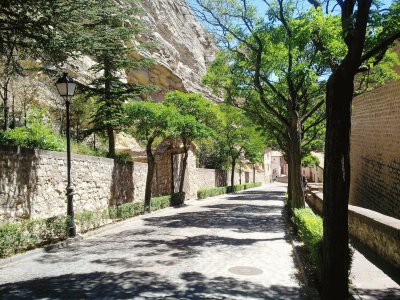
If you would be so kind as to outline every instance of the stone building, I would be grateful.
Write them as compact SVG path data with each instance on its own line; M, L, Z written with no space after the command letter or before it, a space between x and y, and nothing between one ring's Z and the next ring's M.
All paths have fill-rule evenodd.
M400 219L400 95L400 80L392 80L383 86L355 98L353 104L351 138L351 173L350 204L370 209ZM396 49L400 54L400 45ZM396 70L400 75L400 66Z
M312 151L311 154L317 157L319 161L319 164L315 166L311 167L302 167L302 175L306 177L306 179L310 182L318 183L322 183L323 182L324 164L324 153L320 152L316 152Z
M283 154L279 151L271 151L270 155L271 157L271 171L272 179L275 180L283 175L285 175L288 173L285 174L285 163L286 163L283 157Z

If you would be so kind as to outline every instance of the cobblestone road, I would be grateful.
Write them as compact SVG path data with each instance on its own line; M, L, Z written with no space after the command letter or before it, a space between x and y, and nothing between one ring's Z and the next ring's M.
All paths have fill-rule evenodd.
M302 289L297 279L297 270L294 263L293 251L285 232L285 220L282 214L285 186L278 184L272 184L233 195L221 196L198 201L190 201L186 206L179 208L170 208L126 221L63 249L40 253L11 264L0 269L0 298L5 299L218 299L302 299Z

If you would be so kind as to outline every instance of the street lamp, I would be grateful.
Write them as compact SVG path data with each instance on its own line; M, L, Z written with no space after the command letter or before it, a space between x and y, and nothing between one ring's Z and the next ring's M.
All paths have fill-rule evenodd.
M64 98L66 106L66 114L67 124L66 128L67 144L67 194L67 215L69 218L68 237L76 237L76 227L74 221L73 197L74 193L74 189L71 183L71 160L70 137L70 98L74 95L76 84L74 80L70 77L68 77L68 73L64 73L62 77L57 80L56 85L58 91L60 96Z

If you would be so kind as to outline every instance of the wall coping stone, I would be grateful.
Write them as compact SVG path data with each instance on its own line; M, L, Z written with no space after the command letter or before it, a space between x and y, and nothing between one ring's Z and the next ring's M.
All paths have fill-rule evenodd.
M0 145L0 152L6 152L10 154L14 153L18 155L21 154L25 154L34 155L40 157L47 157L61 159L66 159L67 156L66 152L62 152L46 150L38 149L24 148L17 146L12 146ZM115 160L111 158L100 157L87 155L77 154L71 153L71 160L89 161L96 162L101 162L109 164L114 164ZM126 164L133 164L133 162L127 161ZM141 163L135 162L135 164L147 164L145 163Z
M349 228L349 234L377 254L396 268L400 267L399 253L398 250L400 246L400 220L380 213L372 210L360 207L350 205L348 206ZM308 203L319 213L323 202L323 192L311 191L310 197L306 197ZM367 229L366 235L359 232L358 228L359 224ZM398 249L396 250L387 250L389 249ZM349 225L353 223L353 227ZM380 236L378 239L376 235Z
M196 167L196 170L200 170L211 171L223 171L219 169L204 168L200 168Z
M352 205L348 205L349 214L353 213L354 214L364 218L369 221L378 224L384 227L381 229L398 231L400 238L400 220L393 217L388 216L372 210ZM312 195L313 194L323 202L323 192L311 191Z

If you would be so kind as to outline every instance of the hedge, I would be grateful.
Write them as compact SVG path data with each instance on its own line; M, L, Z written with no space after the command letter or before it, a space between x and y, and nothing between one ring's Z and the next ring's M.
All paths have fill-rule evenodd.
M0 225L0 259L8 256L44 245L66 239L68 234L68 216L57 216L45 219L35 219L26 221L19 223L8 223ZM95 212L91 211L80 212L75 214L74 219L77 227L79 227L79 232L83 233L100 227L115 220L121 220L140 215L145 213L144 203L127 203L118 206ZM177 193L170 196L155 197L151 199L151 210L154 211L170 206L182 204L186 195Z
M59 216L46 219L38 219L25 221L21 223L9 223L0 225L0 257L5 257L40 246L52 242L65 239L67 237L68 219L66 216Z
M321 269L322 265L322 247L323 229L323 225L322 218L314 214L311 209L307 208L308 209L295 209L293 217L298 230L299 235L303 241L306 249L310 255L310 260L311 266L316 274L320 274Z
M203 199L209 197L215 196L227 193L227 187L214 187L216 188L201 189L197 191L197 198L199 199Z
M306 249L309 254L309 261L313 272L315 273L316 277L320 279L322 268L322 254L323 232L323 221L321 217L313 213L311 209L307 208L305 209L295 209L293 217L295 223L297 227L298 233L304 243ZM348 262L349 266L347 267L350 273L352 263L352 259L354 251L351 247L349 247Z
M199 199L203 199L209 197L215 196L227 193L235 192L255 187L261 186L263 184L260 182L257 182L253 183L248 183L240 185L234 185L232 190L232 186L222 187L217 187L213 188L201 189L197 191L197 198Z

